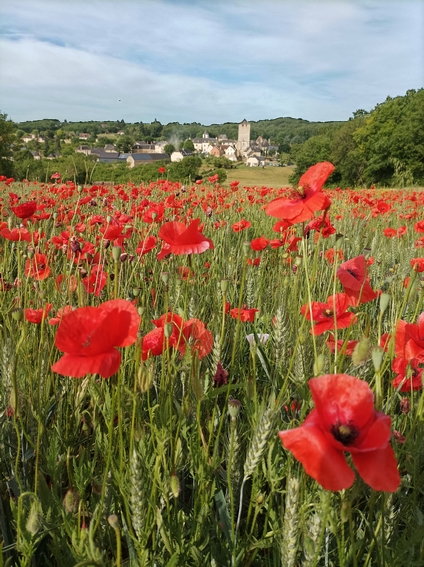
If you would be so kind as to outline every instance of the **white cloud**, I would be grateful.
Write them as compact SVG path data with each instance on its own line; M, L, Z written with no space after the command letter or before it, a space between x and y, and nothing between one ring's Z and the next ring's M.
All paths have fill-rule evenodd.
M418 1L388 2L373 0L307 1L204 3L126 0L121 2L99 1L23 0L2 6L0 56L1 108L16 120L53 116L74 120L122 118L128 121L142 120L218 122L290 116L319 120L345 119L359 107L369 109L389 95L396 96L409 89L423 87L423 3Z

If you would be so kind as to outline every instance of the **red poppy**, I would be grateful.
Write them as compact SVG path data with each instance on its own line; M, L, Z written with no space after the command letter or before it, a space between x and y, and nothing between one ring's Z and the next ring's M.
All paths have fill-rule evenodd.
M212 241L204 236L199 230L200 219L195 219L187 226L182 223L175 221L166 223L159 228L158 236L166 243L157 258L161 259L168 254L182 255L185 254L202 253L209 249L214 249Z
M326 181L334 170L334 165L329 162L321 162L309 168L301 177L298 184L301 189L301 192L296 192L293 198L280 197L270 202L265 208L265 212L270 216L282 219L292 224L302 222L311 219L314 215L316 211L327 209L331 203L326 195L321 190Z
M6 227L0 230L0 235L4 238L10 241L22 241L31 242L32 239L31 234L27 229L23 228L15 228L11 230Z
M37 204L36 201L30 201L22 203L21 204L15 207L11 207L12 210L17 217L21 219L26 219L32 216L35 212L37 208Z
M327 490L336 491L350 488L355 480L355 474L346 462L345 452L349 452L357 471L364 481L375 490L394 492L399 487L400 478L394 453L390 444L391 428L391 418L383 413L374 409L373 394L368 384L358 378L343 374L319 376L308 381L315 407L299 428L278 432L284 447L292 452L296 459L302 463L306 472Z
M413 270L420 273L424 271L424 258L414 258L410 260L410 264Z
M47 278L50 274L50 268L47 263L47 258L45 254L35 253L33 257L27 259L25 266L25 275L28 277L32 277L36 280L42 281Z
M395 350L396 356L403 358L409 361L416 358L421 362L424 362L424 313L421 313L417 320L417 324L408 323L402 320L399 321L396 328L395 339Z
M24 312L25 319L29 322L36 324L41 324L42 322L47 316L52 307L52 303L47 303L43 308L37 309L33 309L27 308Z
M351 356L358 342L357 340L348 340L347 342L342 339L337 341L337 346L338 352L347 356ZM327 345L332 353L336 352L335 351L335 340L334 336L330 334L326 342Z
M145 211L143 217L143 221L149 224L162 222L164 215L165 210L162 204L158 203L154 203Z
M383 233L386 237L391 238L395 237L397 235L397 231L393 228L385 228L383 231Z
M107 273L102 270L101 266L95 266L92 270L90 275L82 279L81 281L88 294L93 294L97 297L99 297L101 292L105 286L107 281Z
M364 254L342 263L337 270L337 276L341 283L345 292L349 297L352 305L357 305L374 300L378 295L371 287L371 286L367 280L367 270L365 257Z
M197 352L199 359L201 359L209 354L213 347L213 338L212 334L205 326L203 322L196 318L192 318L184 323L183 328L183 334L192 344L192 352Z
M166 172L166 171L165 167L161 166L158 169L158 173L162 173L161 174Z
M313 320L314 324L310 331L315 336L323 334L326 330L345 328L356 322L356 318L355 314L347 311L350 306L350 302L348 294L340 293L335 295L328 297L327 303L319 302L311 302L311 304L304 304L301 308L301 314L305 316L308 320Z
M142 359L146 360L150 355L157 356L163 353L167 345L175 348L184 354L185 350L185 343L184 339L188 338L189 330L191 329L186 328L186 336L183 335L183 320L179 315L169 312L161 316L158 320L152 321L156 328L145 335L142 341ZM167 338L165 334L165 325L171 325Z
M253 308L247 309L249 308L245 308L237 309L239 308L234 308L230 310L230 314L232 318L237 319L238 319L243 322L254 322L255 318L255 314L259 311L259 309Z
M115 347L123 347L131 345L136 341L140 320L137 310L130 302L122 299L116 299L104 303L98 307L85 307L79 308L64 316L58 328L55 340L55 346L66 354L51 367L53 371L65 376L80 378L88 374L98 374L104 378L108 378L117 372L120 366L121 354Z
M57 310L57 312L56 317L53 317L49 319L48 324L52 326L54 326L60 323L63 317L73 311L73 307L69 305L67 305Z
M244 219L241 220L237 222L232 225L232 230L237 233L250 227L251 225L252 224L248 221Z
M261 237L254 239L250 242L250 246L252 250L258 251L262 251L263 250L269 245L270 241L263 236L261 236Z
M137 254L141 256L148 253L149 252L155 248L157 241L156 237L152 235L150 235L142 241L140 243L136 249Z
M422 378L423 368L419 366L421 361L417 359L408 360L398 357L392 361L392 370L397 374L392 383L393 387L397 389L401 392L409 392L412 390L422 390Z

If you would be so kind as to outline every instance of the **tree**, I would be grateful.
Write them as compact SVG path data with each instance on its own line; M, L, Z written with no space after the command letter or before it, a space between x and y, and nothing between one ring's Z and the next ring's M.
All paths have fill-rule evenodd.
M191 139L187 139L184 143L183 148L184 150L194 152L195 149L193 141Z
M119 151L123 153L127 153L130 152L134 144L134 139L129 136L123 135L125 136L121 136L116 140L115 145Z
M14 133L15 127L13 122L7 118L7 114L0 113L0 175L5 175L9 177L13 175L12 147L15 141L15 135Z
M172 181L179 181L183 182L188 181L195 181L198 177L200 168L202 164L202 160L196 156L188 156L179 162L173 163L170 166L168 170L168 178Z
M296 164L296 168L290 179L291 183L296 184L302 174L310 167L321 161L331 161L331 149L330 151L331 142L330 137L326 135L311 136L307 141L302 144L292 146L291 153Z
M168 154L170 156L174 151L175 153L176 149L174 145L170 143L169 143L164 146L164 153Z

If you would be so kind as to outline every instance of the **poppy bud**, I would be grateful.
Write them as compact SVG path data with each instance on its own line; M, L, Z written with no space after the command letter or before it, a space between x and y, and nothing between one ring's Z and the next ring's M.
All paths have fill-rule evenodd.
M180 489L180 485L179 480L177 475L173 474L171 475L170 484L171 490L174 497L177 498L179 494Z
M222 293L226 293L228 288L228 280L224 279L222 281L221 279L220 285Z
M322 372L324 368L325 362L325 358L323 354L319 354L315 360L314 363L314 376L319 376Z
M64 498L63 499L62 503L64 508L66 512L72 514L77 512L78 508L79 498L77 493L70 489L66 493Z
M31 259L31 257L32 259L35 253L35 249L31 246L28 246L27 251L27 257Z
M80 194L82 191L83 187L80 185L77 186L77 190Z
M35 536L42 527L43 521L43 517L40 503L35 499L31 504L29 513L25 527L27 531L32 535L30 536Z
M119 520L117 515L116 514L112 514L108 516L108 522L111 527L115 530L119 530L120 526L119 525Z
M297 256L295 259L294 264L299 267L302 263L302 258L301 256Z
M371 354L375 372L377 372L380 370L384 352L382 348L378 346L372 348Z
M132 296L134 297L138 297L140 292L140 288L133 288L132 291Z
M166 338L170 338L172 334L173 330L173 326L172 323L166 323L164 326L164 333Z
M241 402L235 399L233 399L228 401L228 412L231 417L232 421L236 419L240 411L241 407Z
M247 258L249 256L250 248L250 242L245 241L244 243L243 241L243 257Z
M81 251L80 244L77 240L71 240L70 245L71 251L74 253L80 252Z
M128 254L126 253L122 253L120 256L120 260L121 262L125 262L127 260L128 256Z
M112 251L112 255L115 263L119 262L121 255L121 250L122 250L120 246L113 246Z
M161 274L161 278L164 284L167 285L169 281L169 274L168 272L164 272Z
M16 309L12 311L12 318L16 321L22 321L23 317L23 313L21 309Z
M380 297L379 306L381 315L384 313L388 306L390 301L391 297L390 295L386 293L382 293Z
M365 362L369 357L370 343L370 339L367 337L363 337L356 345L352 354L352 361L355 366L357 366Z
M350 512L351 508L351 502L347 500L343 500L340 511L340 516L343 523L346 523L349 519Z
M402 413L406 415L407 414L409 413L411 407L411 403L409 399L405 397L403 397L400 402L400 408Z

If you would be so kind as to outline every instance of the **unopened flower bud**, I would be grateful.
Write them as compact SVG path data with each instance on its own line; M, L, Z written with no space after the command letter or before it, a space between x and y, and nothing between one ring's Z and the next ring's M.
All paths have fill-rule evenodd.
M243 243L243 257L247 258L249 256L250 252L250 242L246 241L244 242Z
M165 285L168 285L169 279L169 273L167 272L162 272L161 277L162 280Z
M16 309L12 311L12 318L16 321L22 321L23 319L23 313L22 309Z
M315 360L314 363L314 376L319 376L322 372L324 368L325 362L325 358L323 354L319 354Z
M236 419L240 411L241 407L241 402L235 399L233 399L228 401L228 412L231 417L232 421Z
M119 530L120 527L119 522L118 516L116 514L112 514L108 516L108 522L111 527L115 530Z
M66 492L64 499L63 497L63 499L62 503L64 508L66 512L72 514L76 513L78 509L79 499L78 494L71 489Z
M383 356L384 352L382 348L378 346L372 348L371 354L375 372L377 372L380 370L383 358Z
M43 522L43 518L41 506L38 500L32 501L29 513L25 527L27 531L32 535L30 536L35 536L39 532L42 527Z
M352 354L352 361L355 366L357 366L363 363L369 359L370 349L370 339L367 337L363 337L356 345Z
M164 334L166 338L170 338L172 334L173 330L173 326L172 323L166 323L164 326Z
M180 489L180 485L179 480L177 475L173 474L172 473L170 480L170 485L173 496L176 498L178 497Z
M380 313L383 314L386 310L389 305L389 304L391 297L390 295L386 293L382 293L380 297L379 303Z
M222 293L226 293L228 288L228 281L227 279L223 279L222 281L221 279L220 285Z
M120 246L113 246L112 249L112 256L113 258L116 263L120 261L121 254L121 250L122 250Z
M406 415L407 414L410 412L411 407L411 403L409 398L403 397L400 402L400 408L402 413Z

